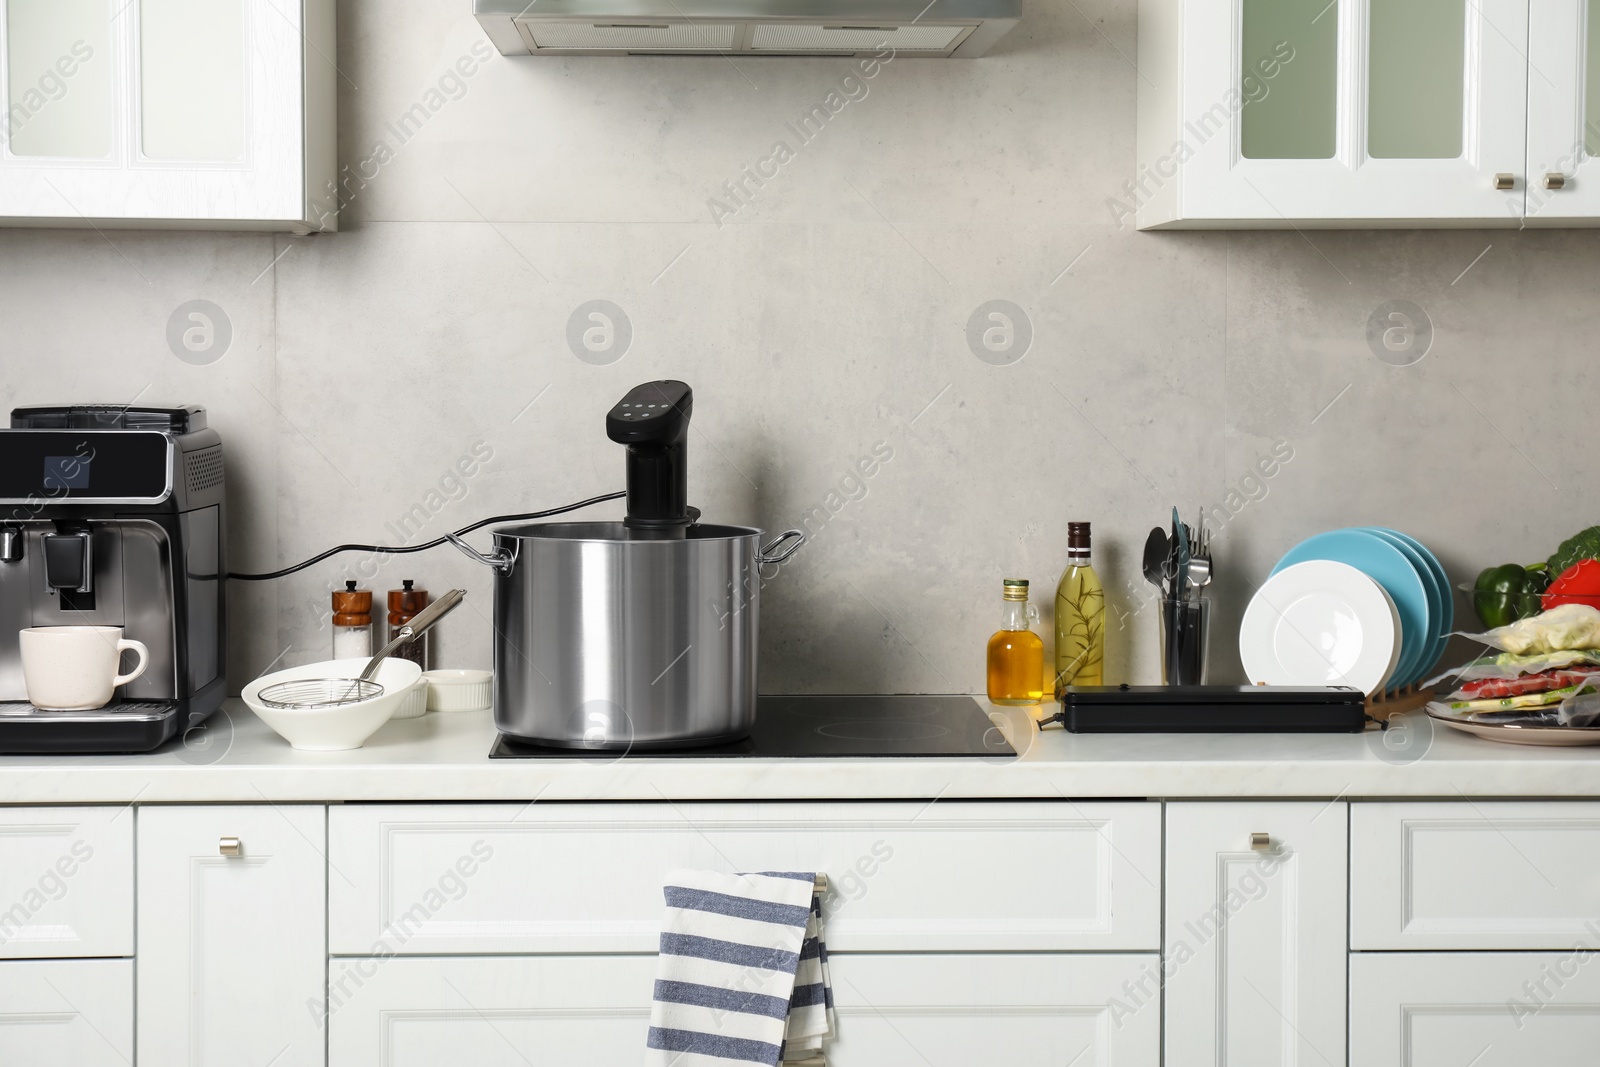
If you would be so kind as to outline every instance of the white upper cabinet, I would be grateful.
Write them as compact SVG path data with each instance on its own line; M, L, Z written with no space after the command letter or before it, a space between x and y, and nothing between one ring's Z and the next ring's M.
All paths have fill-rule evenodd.
M0 0L0 224L45 226L78 225L307 231L336 228L334 0Z
M1140 0L1138 175L1111 209L1121 222L1136 210L1138 227L1240 228L1302 226L1521 226L1525 216L1566 224L1600 215L1600 191L1585 199L1588 153L1600 138L1600 124L1586 128L1585 106L1600 90L1587 73L1596 0L1536 0L1530 17L1530 0ZM1545 192L1545 173L1565 174L1566 189Z
M1530 14L1528 49L1529 61L1528 86L1529 106L1526 217L1527 225L1571 225L1600 217L1600 77L1600 0L1536 0Z

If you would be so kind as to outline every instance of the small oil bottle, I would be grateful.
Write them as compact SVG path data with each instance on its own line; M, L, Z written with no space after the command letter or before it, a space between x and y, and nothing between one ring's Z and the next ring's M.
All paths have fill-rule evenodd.
M1105 644L1105 609L1103 585L1092 564L1090 522L1070 522L1068 526L1068 564L1056 591L1054 615L1054 696L1059 697L1065 686L1098 686L1103 684Z
M1043 698L1043 642L1030 628L1031 621L1037 618L1037 609L1028 604L1028 581L1019 579L1005 579L1003 585L1003 603L1001 627L989 640L987 648L987 696L996 705L1024 706L1039 704Z

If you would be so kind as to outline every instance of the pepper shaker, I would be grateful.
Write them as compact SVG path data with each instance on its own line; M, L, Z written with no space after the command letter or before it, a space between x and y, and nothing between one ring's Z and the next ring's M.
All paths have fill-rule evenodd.
M414 580L408 579L403 581L401 589L389 591L387 595L389 640L394 640L398 635L398 631L431 602L427 590L414 589ZM399 648L391 655L413 661L424 671L430 669L430 634L424 634Z

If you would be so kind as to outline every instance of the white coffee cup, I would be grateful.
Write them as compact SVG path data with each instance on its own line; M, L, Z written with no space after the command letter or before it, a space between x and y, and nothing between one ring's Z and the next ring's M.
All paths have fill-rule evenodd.
M140 641L123 639L120 626L48 626L22 629L19 636L25 687L30 703L43 710L94 710L110 703L116 688L143 675L149 661L149 649ZM130 648L138 654L138 663L129 674L118 674L121 652Z

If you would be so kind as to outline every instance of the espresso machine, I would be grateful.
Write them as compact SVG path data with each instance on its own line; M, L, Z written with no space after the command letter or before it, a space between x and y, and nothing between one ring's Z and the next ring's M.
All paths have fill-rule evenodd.
M15 409L8 429L0 429L0 753L104 753L148 751L205 720L221 705L225 691L225 515L222 449L219 434L207 427L205 409L74 405ZM45 711L28 704L18 632L29 626L115 625L150 650L144 674L122 686L110 705L93 711Z

